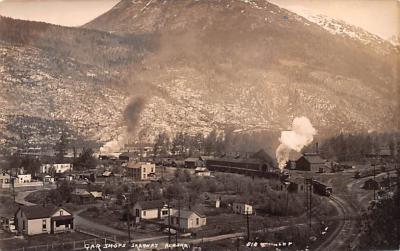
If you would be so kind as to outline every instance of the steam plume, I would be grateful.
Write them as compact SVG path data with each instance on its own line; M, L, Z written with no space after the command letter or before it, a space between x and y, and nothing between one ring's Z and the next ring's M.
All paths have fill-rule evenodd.
M143 110L145 102L143 98L138 97L136 98L132 98L131 100L125 109L123 115L124 121L126 125L126 130L114 140L107 142L104 146L99 149L102 154L108 154L120 151L125 145L129 141L130 137L133 137L136 130L137 125L140 118L141 111Z
M292 126L290 131L282 131L279 140L281 144L278 147L276 151L276 156L278 164L279 169L283 170L286 164L289 159L289 154L291 150L298 152L302 151L302 148L308 145L313 141L313 137L316 133L315 129L312 125L309 119L305 117L297 117L292 121Z

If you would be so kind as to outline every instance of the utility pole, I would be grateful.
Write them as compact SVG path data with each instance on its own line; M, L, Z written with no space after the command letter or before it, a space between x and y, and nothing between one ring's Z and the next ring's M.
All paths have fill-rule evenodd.
M374 162L373 167L373 176L374 184L373 188L374 194L374 202L376 199L376 184L375 186L376 182L376 170L375 168L376 166Z
M179 223L177 228L176 231L176 238L175 242L176 246L176 251L178 248L178 235L180 227L180 219L181 221L180 216L181 207L180 204L180 196L178 199L178 223Z
M249 214L248 210L244 211L246 212L246 216L247 228L247 242L251 241L250 240L250 229L249 218Z
M396 169L397 173L397 200L396 198L397 204L397 228L396 226L397 232L398 247L400 250L400 167L398 163Z
M171 222L170 207L170 202L168 199L168 243L170 246L171 242Z
M305 179L306 189L306 208L307 212L308 220L309 229L311 230L311 223L312 215L311 217L312 207L312 188L313 184L312 178L307 178Z

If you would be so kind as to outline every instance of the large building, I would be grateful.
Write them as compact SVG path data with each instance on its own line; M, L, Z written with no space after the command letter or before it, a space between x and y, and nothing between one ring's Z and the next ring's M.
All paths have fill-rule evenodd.
M238 154L234 156L226 156L218 158L208 159L205 162L207 169L213 171L222 171L242 173L261 172L268 172L274 170L274 160L263 150L261 150L255 153Z
M64 173L68 171L72 171L73 169L73 164L65 163L61 163L63 164L43 164L40 168L40 173L50 173L53 169L54 171L54 173Z
M156 178L155 164L143 162L129 162L126 167L127 173L127 175L137 181L144 181L157 179Z
M320 172L325 172L328 167L327 165L327 161L321 158L319 154L317 153L306 153L301 157L295 161L295 165L297 170L305 171Z
M34 235L41 234L45 233L50 234L62 232L71 231L74 229L74 218L72 214L65 209L60 207L48 206L36 205L34 206L24 206L18 209L15 215L15 222L18 232L28 235Z

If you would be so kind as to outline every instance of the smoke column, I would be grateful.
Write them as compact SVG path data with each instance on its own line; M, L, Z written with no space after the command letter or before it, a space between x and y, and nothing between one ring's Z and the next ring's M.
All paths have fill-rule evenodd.
M315 128L312 125L309 119L305 117L297 117L292 121L292 126L290 131L281 131L281 137L279 138L280 144L276 150L276 156L278 164L279 169L282 171L286 165L286 164L289 159L289 154L291 150L298 152L300 152L303 148L311 143L316 132Z
M145 102L143 98L139 97L133 98L131 100L125 109L123 114L123 118L125 122L126 126L126 131L115 139L106 143L103 147L100 148L100 152L103 154L108 154L120 151L128 141L130 137L135 135L133 135L136 130L137 125L140 118L141 111L143 110Z

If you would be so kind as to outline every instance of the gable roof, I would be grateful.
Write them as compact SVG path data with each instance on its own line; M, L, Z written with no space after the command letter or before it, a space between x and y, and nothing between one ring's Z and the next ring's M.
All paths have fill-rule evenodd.
M314 153L306 153L299 159L303 158L309 162L311 164L325 164L326 161L319 156L321 155Z
M82 194L82 196L91 195L87 190L79 188L76 188L72 193L73 195L77 195L81 196Z
M185 161L186 162L196 162L201 160L199 158L189 157L190 158L186 158Z
M47 206L39 205L36 205L32 206L24 206L17 210L17 212L20 210L24 213L28 220L32 219L51 218L51 217L54 213L60 209L60 207L56 207L52 205L45 205ZM63 210L68 211L63 208Z
M145 210L150 209L155 209L162 208L166 203L160 200L154 200L152 201L138 201L136 204L140 206L141 208Z
M194 213L195 214L201 218L205 218L205 216L195 211L184 210L180 210L180 211L176 209L175 209L171 212L171 216L173 216L187 219L191 217Z

